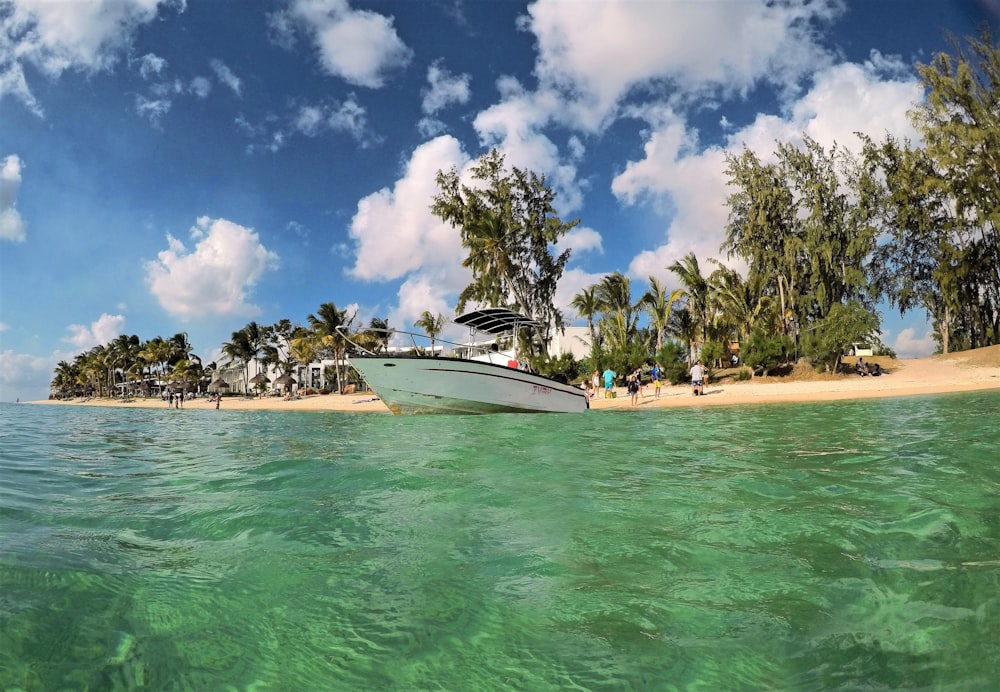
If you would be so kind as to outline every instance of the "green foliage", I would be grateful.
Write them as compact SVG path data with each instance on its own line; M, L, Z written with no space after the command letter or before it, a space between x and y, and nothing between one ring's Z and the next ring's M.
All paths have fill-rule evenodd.
M423 330L430 340L430 350L433 355L437 336L444 328L446 323L445 318L442 314L432 314L430 311L424 310L419 319L414 322L414 326Z
M802 146L778 142L777 163L765 165L750 151L728 159L730 183L737 191L729 197L730 212L724 249L746 260L749 266L748 283L765 287L776 298L782 321L791 315L804 325L824 318L832 307L848 299L861 301L869 305L874 303L866 278L877 231L871 222L869 209L851 201L844 180L868 184L871 179L862 175L856 161L847 151L835 146L828 151L806 135Z
M569 383L580 379L582 373L590 372L580 368L580 364L575 360L571 354L566 353L554 358L545 356L536 359L535 366L539 373L549 377L564 376Z
M687 361L687 351L683 344L667 340L657 354L657 359L663 370L665 379L676 385L684 382L688 379L689 368Z
M834 305L825 319L817 323L812 330L806 333L803 343L804 353L811 358L816 365L835 370L839 365L841 357L851 343L870 341L879 328L879 317L856 301L852 301L845 305Z
M944 352L998 343L1000 328L1000 45L995 44L989 28L984 28L979 38L968 38L965 51L954 41L955 56L938 52L928 65L918 64L916 68L927 96L911 114L924 142L923 149L911 149L907 142L900 145L890 139L877 150L876 165L885 177L883 216L890 235L886 255L890 261L888 296L902 310L923 307L934 320L935 334Z
M620 348L605 354L605 362L608 362L614 371L620 375L624 375L631 372L647 363L649 357L647 352L643 345L633 342Z
M875 351L875 355L884 356L894 359L898 357L895 351L891 348L885 345L880 343L878 347Z
M728 351L725 345L718 341L710 341L703 346L700 354L700 358L704 366L709 369L712 369L727 356Z
M787 360L788 355L793 347L792 341L789 337L782 335L769 335L758 329L754 331L743 346L742 355L744 363L758 373L762 373Z
M861 133L862 155L856 156L836 145L828 150L806 136L800 146L779 142L774 163L766 163L750 149L727 159L727 172L733 192L728 199L729 213L723 250L746 261L748 293L732 284L719 293L726 308L714 314L714 324L733 318L731 332L742 337L751 318L758 321L760 307L778 318L769 324L757 323L766 333L788 333L791 324L799 325L807 353L829 367L843 328L843 313L826 324L831 312L856 303L873 315L876 302L886 299L902 313L923 308L933 320L935 336L944 352L997 343L1000 332L1000 48L986 27L979 38L969 38L964 48L953 42L954 54L939 53L927 64L916 68L927 96L910 112L923 141L920 146L888 137L880 144Z
M748 380L752 379L753 374L751 369L745 367L741 367L734 376L734 380L738 382L748 381Z
M556 194L546 185L545 177L513 167L509 173L505 168L503 155L495 149L480 157L471 174L480 184L474 187L462 185L456 169L437 173L438 192L431 207L432 213L460 231L463 246L469 253L462 265L472 270L473 280L459 295L458 311L462 312L469 301L522 311L543 325L541 336L544 343L549 342L549 329L563 327L563 317L554 305L555 290L571 253L567 249L554 258L550 250L578 221L562 222L556 214L553 204Z

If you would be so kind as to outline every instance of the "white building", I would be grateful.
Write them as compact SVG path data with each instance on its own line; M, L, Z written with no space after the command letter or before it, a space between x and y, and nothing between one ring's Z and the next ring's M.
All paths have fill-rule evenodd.
M571 354L577 361L590 356L592 347L589 328L585 326L580 327L574 326L566 326L564 332L554 330L548 354L553 357L558 357L564 354Z

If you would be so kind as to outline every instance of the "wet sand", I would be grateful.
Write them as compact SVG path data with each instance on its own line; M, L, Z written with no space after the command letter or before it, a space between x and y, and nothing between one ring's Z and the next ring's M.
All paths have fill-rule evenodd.
M887 373L879 377L848 375L834 376L799 372L787 377L757 377L747 381L735 382L730 379L707 384L703 396L693 396L690 385L663 386L659 399L655 397L653 385L647 384L637 406L633 406L623 386L616 388L617 398L605 399L602 391L591 403L591 410L674 407L828 401L965 392L977 390L1000 389L1000 345L982 349L921 359L895 360L877 357L865 360L880 363ZM286 401L279 397L250 398L224 397L220 408L228 410L274 410L372 412L388 413L388 408L371 393L314 395ZM86 400L31 402L36 404L103 406L123 408L166 408L166 403L157 398L127 400L94 398ZM185 400L184 409L215 409L215 404L205 397Z

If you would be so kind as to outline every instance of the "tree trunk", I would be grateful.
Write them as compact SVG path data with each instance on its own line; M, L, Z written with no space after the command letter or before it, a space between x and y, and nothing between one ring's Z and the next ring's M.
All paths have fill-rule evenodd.
M942 349L944 354L949 354L950 320L950 308L945 304L944 312L944 316L940 324L939 328L942 338Z

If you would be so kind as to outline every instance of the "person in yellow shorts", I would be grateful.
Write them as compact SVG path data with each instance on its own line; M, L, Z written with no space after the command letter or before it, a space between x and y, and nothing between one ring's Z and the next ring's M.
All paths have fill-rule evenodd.
M657 361L651 371L651 378L652 378L655 390L655 398L659 399L661 392L661 388L663 375L663 371L658 362Z

